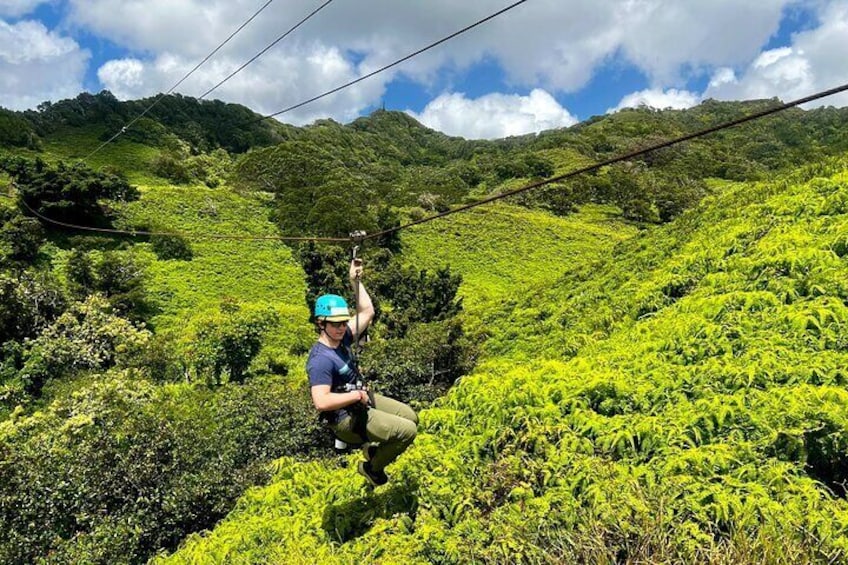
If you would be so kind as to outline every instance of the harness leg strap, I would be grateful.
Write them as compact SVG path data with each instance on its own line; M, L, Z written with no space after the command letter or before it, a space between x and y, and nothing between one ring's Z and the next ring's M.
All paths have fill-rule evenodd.
M354 419L353 422L352 431L361 438L363 444L368 442L367 431L368 414L367 409L355 411L350 417Z

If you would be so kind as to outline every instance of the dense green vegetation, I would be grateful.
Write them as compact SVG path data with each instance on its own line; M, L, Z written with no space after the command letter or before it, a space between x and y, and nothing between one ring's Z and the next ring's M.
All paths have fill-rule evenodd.
M843 560L848 552L848 504L844 501L848 439L845 324L848 320L848 268L845 245L848 195L846 162L838 161L773 182L722 185L698 208L671 224L620 244L611 255L565 268L558 282L512 298L505 309L489 310L488 360L433 408L422 412L423 432L395 470L399 480L373 494L362 491L345 470L285 458L277 462L275 480L267 487L253 490L212 534L192 537L180 552L162 562L298 562L350 562L360 560L403 562L830 562Z
M83 165L78 163L153 101L120 102L106 92L0 115L0 271L0 562L140 563L153 556L178 562L715 562L834 562L848 555L848 440L845 325L848 321L846 110L798 110L425 225L365 245L366 280L379 312L361 362L373 385L422 409L422 434L394 467L390 486L369 493L329 450L330 436L318 427L305 389L304 358L314 336L308 309L322 291L350 295L346 279L350 250L342 246L283 244L274 235L346 235L357 228L372 232L759 109L772 101L708 103L687 111L627 110L564 130L491 142L462 140L428 130L404 114L380 111L345 126L325 119L303 129L262 121L242 106L165 96L149 113ZM172 235L113 237L65 230L31 216L28 206L53 219Z
M133 101L119 102L108 90L95 95L83 93L75 98L54 103L46 102L40 105L36 111L26 111L18 114L31 124L31 129L40 136L48 137L59 128L66 126L76 127L95 126L103 130L101 136L103 140L109 139L143 112L146 116L140 119L123 134L130 140L155 146L166 145L170 135L178 137L199 151L208 151L220 147L236 152L242 152L252 147L271 144L285 139L287 128L274 122L257 120L259 116L243 106L216 101L201 101L176 94Z

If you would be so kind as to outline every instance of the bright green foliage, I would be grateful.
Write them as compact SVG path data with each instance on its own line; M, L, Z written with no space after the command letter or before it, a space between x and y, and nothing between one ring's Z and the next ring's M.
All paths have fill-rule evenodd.
M246 241L203 238L191 239L192 233L240 236L272 237L277 234L263 202L254 196L243 196L226 189L212 190L206 187L144 187L143 199L128 206L121 212L127 227L144 226L156 231L183 233L191 243L191 261L158 260L147 250L147 244L137 246L135 254L139 263L145 266L145 284L150 300L158 309L151 322L160 335L173 342L181 342L176 351L161 350L156 362L167 373L197 375L198 370L216 382L215 365L224 370L215 359L249 357L254 361L250 373L265 372L285 374L294 369L302 376L304 362L298 356L307 350L313 335L308 323L309 314L303 302L305 287L302 272L289 247L278 241ZM227 354L207 339L202 363L191 356L197 329L214 319L224 322L221 305L235 302L246 312L265 312L276 321L272 324L260 323L249 332L253 341L262 333L262 350L256 353L254 344L243 351L244 357L237 352L242 346L234 343ZM232 330L223 332L232 337L240 332L234 319L211 331L210 337L228 327ZM233 367L241 379L247 369L241 360L227 370L231 379ZM154 252L159 244L154 240L149 246Z
M152 386L136 370L97 375L92 384L27 417L18 413L0 424L0 560L4 563L140 563L160 548L172 548L189 532L215 524L231 507L233 502L247 487L268 480L267 459L287 455L312 453L322 437L305 393L293 394L288 384L274 379L216 388L186 385Z
M473 368L476 351L464 333L459 319L448 319L439 321L417 322L401 337L387 338L382 336L367 345L361 359L361 367L367 382L382 393L392 397L418 403L433 401L440 396L460 377Z
M276 312L268 309L251 309L245 310L234 304L224 304L219 312L196 319L188 331L186 358L190 373L194 373L195 377L210 384L221 385L222 375L226 375L229 382L243 382L251 362L259 352L264 335L271 327L279 322Z
M156 98L156 105L151 108L154 98L123 102L118 101L108 90L97 94L82 93L75 98L39 105L38 110L16 113L29 121L40 136L47 136L67 125L82 128L91 125L104 126L100 141L108 140L132 120L143 113L149 117L134 124L123 135L137 142L157 144L168 134L177 136L199 151L208 151L221 147L231 151L242 152L253 146L269 144L284 139L286 127L268 120L256 121L256 114L244 106L216 101L202 101L177 94Z
M611 255L573 265L564 260L542 272L535 291L508 294L506 307L487 309L487 360L432 408L421 412L422 430L413 447L392 468L392 483L372 494L360 490L351 472L286 458L278 461L274 483L245 495L236 510L210 534L190 537L179 553L160 562L446 563L587 562L840 562L848 558L848 504L845 500L848 436L848 270L844 250L848 213L848 172L844 161L836 160L770 183L717 185L701 205L671 223L619 244ZM471 285L483 265L460 271Z
M292 323L303 324L309 317L301 303L305 288L300 269L289 248L281 242L199 238L191 240L192 261L153 261L153 254L147 255L147 289L161 311L154 319L155 326L164 331L184 327L185 318L206 310L217 310L223 299L234 298L245 304L273 305ZM267 220L268 210L255 198L241 196L230 191L193 187L181 188L150 187L145 189L141 201L127 206L123 213L127 227L146 226L156 231L178 231L190 239L193 234L212 234L239 236L274 237L274 225Z
M122 173L131 184L161 185L167 182L153 174L153 163L160 154L162 149L126 139L122 136L104 147L91 157L84 161L93 169ZM85 158L104 143L99 137L105 131L103 126L92 125L76 128L65 126L59 127L43 140L44 151L34 154L53 165L62 160L70 162Z
M115 315L109 302L102 295L92 294L83 303L76 303L59 317L36 338L25 342L24 364L19 376L28 391L37 395L47 381L69 375L82 370L103 370L116 365L126 365L137 359L150 338L150 331L135 326L130 322Z
M209 153L204 153L197 155L192 155L187 144L176 138L168 137L165 144L166 150L161 153L153 160L152 169L157 176L167 179L177 184L186 184L194 182L200 182L211 188L219 186L226 175L230 164L230 157L224 149L217 149Z
M472 313L467 320L473 327L475 318L484 310L499 314L500 302L536 289L543 289L567 272L571 272L582 264L595 260L600 253L608 253L615 243L634 234L636 229L621 222L611 207L585 206L581 213L564 219L512 206L500 204L451 216L414 228L405 234L404 245L411 263L421 268L450 266L463 276L461 293L464 308Z
M184 237L179 235L160 235L151 237L151 247L159 260L167 260L171 259L178 260L190 260L193 256L190 245Z
M6 266L11 262L31 262L37 257L40 246L45 242L45 232L37 220L17 214L11 214L0 226L0 265Z
M0 498L0 561L139 562L160 548L170 551L190 532L213 527L247 486L267 480L263 461L280 456L271 485L251 491L213 533L193 536L173 560L196 562L785 562L846 560L846 297L848 234L844 164L824 161L769 183L735 185L702 179L764 180L773 171L846 149L845 110L796 111L518 197L405 231L397 287L430 272L381 312L398 323L398 341L376 340L369 348L375 381L392 393L429 401L476 361L467 342L480 346L482 364L423 416L416 445L391 469L392 484L369 495L351 469L336 469L338 459L304 464L305 451L326 444L303 389L303 355L314 338L303 303L306 287L298 262L281 242L245 242L191 237L198 234L257 235L339 235L391 225L398 206L413 218L741 115L770 103L707 103L688 111L624 111L560 131L493 142L466 141L432 132L401 113L379 112L346 126L325 120L300 129L267 122L256 128L233 127L253 115L239 107L168 96L157 113L99 151L89 163L142 184L142 199L117 208L118 228L186 232L193 260L173 260L157 240L49 236L47 246L25 225L10 225L12 236L31 240L0 275L0 321L5 336L0 367ZM39 156L55 170L60 157L82 158L111 136L142 103L122 103L105 93L43 107L23 116L42 139L0 139L20 155ZM52 274L81 299L106 280L109 288L124 288L126 265L145 274L155 335L130 356L114 336L145 331L116 316L79 316L81 305L72 305L59 332L57 318L66 307ZM18 379L36 342L73 366L73 354L105 362L78 363L70 376L57 366L40 401L28 400ZM439 301L451 311L460 274L461 318L413 324L408 312ZM391 275L387 258L401 248L397 239L379 251L365 245L369 268ZM621 212L638 221L674 223L640 233L619 220ZM230 154L252 148L229 180ZM134 368L122 376L100 374L111 363ZM346 285L344 278L319 267L316 277ZM156 171L186 184L173 188ZM684 211L707 195L697 211Z
M0 108L0 145L19 147L26 147L35 148L38 146L37 137L31 125L19 115L6 109Z
M4 343L13 340L22 340L28 337L32 337L54 320L64 310L66 301L55 278L48 275L27 270L11 274L0 274L0 342Z
M78 300L84 299L92 293L97 292L105 296L118 314L137 322L146 321L150 318L152 309L144 284L144 274L134 258L129 254L116 251L94 252L86 252L77 246L68 254L64 269L67 287L72 297Z
M461 276L451 273L449 268L435 269L431 272L425 269L420 270L413 267L402 268L393 263L375 277L375 291L391 299L391 309L384 312L381 322L385 324L388 337L402 337L417 323L426 323L449 320L462 311L461 299L457 300L456 296L461 283Z

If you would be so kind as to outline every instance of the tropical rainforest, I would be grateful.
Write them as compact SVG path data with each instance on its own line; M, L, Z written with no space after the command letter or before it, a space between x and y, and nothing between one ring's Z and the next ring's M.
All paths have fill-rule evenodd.
M467 204L767 108L778 101L706 102L687 110L627 109L564 129L492 141L464 140L428 129L404 113L381 110L345 125L326 119L301 128L262 119L244 106L178 96L122 102L104 90L18 112L0 110L0 563L840 563L848 557L848 108L794 109L422 224L391 230ZM413 404L422 417L417 441L389 470L390 484L371 490L354 470L359 453L338 453L310 403L305 357L316 335L309 311L324 291L351 295L345 280L352 247L348 242L292 241L285 237L346 238L356 230L391 233L365 242L358 251L378 314L360 361L371 388Z

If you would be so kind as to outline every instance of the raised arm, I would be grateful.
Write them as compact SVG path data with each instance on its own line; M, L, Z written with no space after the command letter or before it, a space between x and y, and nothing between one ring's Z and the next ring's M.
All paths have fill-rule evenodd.
M349 274L351 283L356 299L356 314L348 323L351 330L354 335L354 340L358 339L357 329L360 335L367 329L373 319L375 312L371 299L361 280L363 270L361 260L356 259L351 262Z

